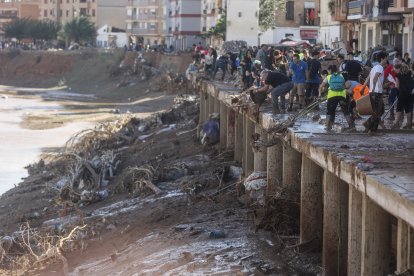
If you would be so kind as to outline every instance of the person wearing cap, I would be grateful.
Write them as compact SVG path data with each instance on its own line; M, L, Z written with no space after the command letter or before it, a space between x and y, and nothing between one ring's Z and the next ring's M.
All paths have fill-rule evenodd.
M346 102L346 97L345 80L341 73L338 70L336 65L332 64L328 68L329 74L323 81L320 87L319 96L321 97L325 88L325 87L329 86L328 90L327 99L327 111L326 126L326 130L331 130L335 120L336 109L339 104L344 115L350 128L356 128L353 120L349 114L347 100Z
M253 85L257 86L255 87L260 87L261 85L261 80L260 76L263 69L259 60L255 60L253 61L253 65L251 71L251 72L253 79Z

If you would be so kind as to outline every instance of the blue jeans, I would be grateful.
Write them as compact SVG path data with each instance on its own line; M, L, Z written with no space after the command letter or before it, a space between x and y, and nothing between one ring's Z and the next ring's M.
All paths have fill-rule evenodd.
M388 104L391 106L395 101L398 96L399 92L397 88L391 88L388 98Z
M285 108L285 95L292 89L294 85L292 81L289 82L285 83L284 83L278 86L277 86L271 90L272 99L273 103L273 110L279 110L278 99L278 97L281 97L281 109L284 110Z

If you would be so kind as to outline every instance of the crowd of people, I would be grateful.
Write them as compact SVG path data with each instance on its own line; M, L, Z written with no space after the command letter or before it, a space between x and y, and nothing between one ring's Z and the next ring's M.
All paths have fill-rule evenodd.
M354 59L354 52L349 52L346 58L340 54L336 56L336 64L330 64L326 70L322 70L322 65L324 53L319 49L298 49L290 48L284 52L264 44L259 47L252 47L242 46L238 53L226 52L219 56L213 47L204 48L199 45L194 45L194 55L191 70L196 71L202 68L208 76L215 79L218 71L222 71L221 80L225 78L226 74L240 74L242 84L244 89L253 89L251 95L260 105L270 93L272 101L273 113L277 114L305 108L316 99L327 96L327 111L326 128L330 131L335 121L336 108L339 104L350 129L355 127L354 119L359 118L356 108L356 102L361 98L369 94L371 99L374 114L363 124L367 131L375 131L382 122L382 117L384 113L384 93L388 92L388 103L390 107L390 113L389 120L394 120L392 128L400 128L405 115L407 120L406 128L412 129L413 92L414 84L411 60L407 52L403 57L397 55L395 59L390 62L385 51L376 55L376 61L365 81L362 77L363 67L360 61Z

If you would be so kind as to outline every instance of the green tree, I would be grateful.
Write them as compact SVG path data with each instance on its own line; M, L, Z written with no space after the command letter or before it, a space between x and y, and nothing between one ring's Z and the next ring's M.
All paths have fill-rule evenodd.
M206 32L205 37L212 37L221 38L224 40L225 40L226 32L226 10L222 9L219 13L221 14L221 16L214 27L212 27Z
M265 31L271 28L275 28L275 15L276 11L285 11L286 7L286 0L260 0L259 5L259 27L261 31Z
M20 40L27 37L27 31L30 21L30 19L26 18L17 18L5 24L2 29L4 31L5 37L10 38L15 38L18 40Z
M63 34L67 42L72 41L80 44L87 43L93 43L96 36L96 30L93 22L90 21L88 17L81 16L73 19L73 20L66 23L63 28Z

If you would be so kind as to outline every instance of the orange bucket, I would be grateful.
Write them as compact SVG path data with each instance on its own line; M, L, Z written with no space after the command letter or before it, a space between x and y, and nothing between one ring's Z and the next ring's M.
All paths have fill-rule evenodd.
M374 113L371 96L372 95L368 94L356 101L356 109L360 116L361 115L373 115Z

